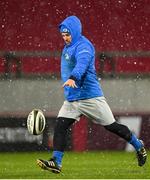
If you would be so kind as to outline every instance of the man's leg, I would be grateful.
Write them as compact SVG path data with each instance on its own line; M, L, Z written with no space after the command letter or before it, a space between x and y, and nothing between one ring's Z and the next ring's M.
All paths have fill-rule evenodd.
M56 124L54 130L53 146L54 152L53 150L53 155L51 159L47 161L47 160L38 159L37 162L38 165L43 169L51 171L55 173L60 173L62 165L62 159L64 154L64 150L66 145L66 138L67 132L69 128L75 121L75 119L67 118L63 117L59 117L58 119L57 117Z
M60 117L56 120L56 124L54 130L53 147L54 151L53 152L53 157L56 161L59 166L61 166L61 162L63 157L65 146L66 148L66 138L67 132L69 128L75 121L75 119Z
M105 129L109 130L109 131L114 133L121 137L131 144L132 144L135 149L137 153L138 160L138 164L139 166L143 166L145 164L147 156L146 151L143 144L141 140L140 140L132 133L131 132L127 126L120 124L116 122L113 123L109 125L104 126L105 128Z

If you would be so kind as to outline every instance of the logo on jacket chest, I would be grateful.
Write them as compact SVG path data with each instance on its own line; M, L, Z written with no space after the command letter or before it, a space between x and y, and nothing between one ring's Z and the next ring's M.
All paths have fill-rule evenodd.
M65 53L64 56L65 60L67 60L67 62L70 58L70 57L68 53Z

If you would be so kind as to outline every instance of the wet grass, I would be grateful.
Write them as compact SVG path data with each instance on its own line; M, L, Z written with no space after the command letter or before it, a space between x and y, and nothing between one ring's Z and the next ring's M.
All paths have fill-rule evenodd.
M40 152L32 153L34 152L22 153L0 153L0 179L107 179L150 179L150 164L148 160L144 167L138 167L136 158L135 153L122 152L104 151L99 152L82 152L78 153L70 152L66 152L63 161L63 168L62 173L58 174L54 174L48 171L44 171L39 168L36 164L36 159L41 158L45 159L49 159L50 155L45 152Z

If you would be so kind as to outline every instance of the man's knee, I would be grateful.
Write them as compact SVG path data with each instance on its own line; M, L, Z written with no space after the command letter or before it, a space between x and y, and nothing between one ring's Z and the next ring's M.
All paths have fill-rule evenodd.
M55 126L55 131L63 131L68 129L75 121L75 119L60 117L58 118L57 118Z
M104 126L105 128L106 129L110 131L116 131L118 128L118 123L115 122L109 125Z
M105 126L104 125L105 129L109 130L109 131L114 133L127 140L128 142L131 138L132 134L128 127L122 124L120 124L116 122L113 123L109 125Z

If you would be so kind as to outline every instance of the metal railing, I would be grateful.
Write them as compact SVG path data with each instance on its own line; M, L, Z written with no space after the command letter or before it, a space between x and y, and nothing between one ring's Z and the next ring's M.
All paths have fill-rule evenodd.
M3 77L7 78L10 77L11 71L10 73L10 69L12 62L15 62L16 64L16 77L20 78L22 73L21 64L21 59L19 59L24 57L35 58L50 58L59 57L61 56L61 52L59 51L0 51L0 57L5 59L4 65L5 67L5 73L4 71L5 76ZM104 72L104 65L107 60L110 63L111 67L111 71L110 76L113 77L115 76L116 72L116 67L115 58L121 57L124 58L140 58L138 57L145 58L150 57L150 51L101 51L103 52L98 51L96 52L96 56L100 61L100 70L99 75L103 76L104 75L103 70Z
M61 53L60 51L0 51L0 57L4 57L5 54L10 54L17 57L41 57L45 58L52 57L58 57L62 54ZM96 55L105 54L106 56L113 57L126 57L124 58L129 57L150 57L150 51L142 51L138 50L140 51L100 51L102 52L98 51L97 51Z

